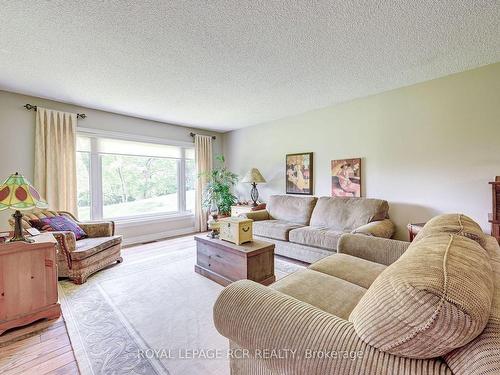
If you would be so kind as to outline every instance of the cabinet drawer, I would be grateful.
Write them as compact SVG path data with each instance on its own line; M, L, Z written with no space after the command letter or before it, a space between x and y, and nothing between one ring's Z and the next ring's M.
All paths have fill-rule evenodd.
M232 253L208 246L198 242L197 251L197 264L200 266L232 280L237 280L246 278L246 260L245 258Z

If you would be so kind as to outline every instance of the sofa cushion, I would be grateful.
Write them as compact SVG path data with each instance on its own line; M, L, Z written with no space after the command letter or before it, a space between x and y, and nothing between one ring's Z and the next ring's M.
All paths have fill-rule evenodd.
M304 225L308 225L317 199L316 197L302 197L282 195L274 195L269 198L267 206L267 210L269 213L271 219L286 221Z
M435 217L428 221L415 237L414 242L418 241L427 236L440 233L447 233L465 236L481 244L481 239L484 238L484 233L481 228L476 222L466 215L453 213L455 214L443 214Z
M347 281L312 270L308 269L304 269L295 272L279 280L269 287L272 288L297 299L310 304L324 311L335 315L346 320L350 313L367 290L366 289Z
M387 217L389 207L387 201L376 199L341 197L321 197L318 200L311 216L310 225L316 227L326 227L343 231L351 231L361 226L373 221L382 220Z
M353 311L350 318L358 335L367 343L385 352L411 358L429 358L441 356L468 343L481 333L489 318L493 294L493 276L490 260L487 251L474 241L462 236L446 234L440 234L423 238L419 241L411 244L407 251L394 263L381 273Z
M76 242L76 247L75 251L71 252L71 258L75 260L81 260L114 246L121 244L122 240L122 236L117 236L105 237L87 238L80 240Z
M253 234L258 236L280 240L288 241L289 237L289 232L293 229L299 228L303 226L303 225L293 223L285 221L279 220L266 220L262 221L253 221Z
M345 254L334 254L312 264L309 268L310 269L330 275L347 281L365 288L369 288L374 281L386 268L384 265L359 258Z
M290 230L289 237L289 241L295 243L330 250L336 250L338 241L340 237L344 232L325 228L305 227L301 228Z

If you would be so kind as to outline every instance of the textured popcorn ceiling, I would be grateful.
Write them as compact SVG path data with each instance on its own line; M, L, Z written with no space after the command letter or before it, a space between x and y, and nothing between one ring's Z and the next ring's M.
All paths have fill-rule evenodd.
M39 1L0 0L0 89L8 90L150 119L226 131L290 115L500 61L500 1L454 0L352 1L242 1L118 1Z

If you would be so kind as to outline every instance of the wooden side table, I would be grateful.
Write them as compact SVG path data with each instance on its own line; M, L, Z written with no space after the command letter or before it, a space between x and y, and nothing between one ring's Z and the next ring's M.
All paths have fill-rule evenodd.
M407 227L409 235L409 241L412 242L415 237L420 231L424 226L427 223L411 223L407 225Z
M260 203L259 205L255 207L250 204L244 205L235 205L231 206L231 216L237 217L241 214L248 213L257 210L262 210L266 208L266 204L264 203Z
M252 211L252 206L250 205L233 205L235 206L231 206L231 216L236 217L237 217L241 214L247 213Z
M16 242L0 244L0 334L9 329L28 324L40 319L56 319L62 314L58 300L57 275L56 240L51 234L47 233L33 237L35 243Z

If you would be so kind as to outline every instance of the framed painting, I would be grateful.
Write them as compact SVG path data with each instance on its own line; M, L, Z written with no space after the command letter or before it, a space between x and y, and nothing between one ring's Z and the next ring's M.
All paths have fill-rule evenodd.
M286 193L289 194L313 195L313 152L308 153L288 154L286 156Z
M361 197L361 157L352 159L332 160L331 162L332 196L353 197Z

